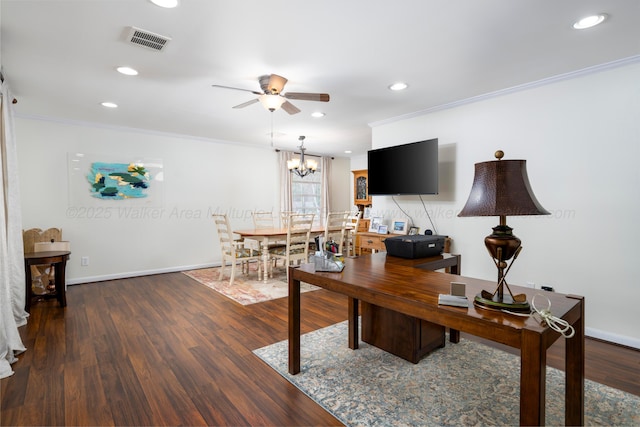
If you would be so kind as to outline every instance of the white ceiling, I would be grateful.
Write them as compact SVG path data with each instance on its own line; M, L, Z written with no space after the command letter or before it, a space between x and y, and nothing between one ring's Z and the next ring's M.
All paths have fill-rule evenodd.
M270 147L272 118L275 148L295 149L299 135L306 135L305 145L310 153L344 156L345 149L363 155L371 144L371 124L583 69L640 55L640 0L595 1L591 0L327 0L313 2L296 0L182 0L176 9L161 9L147 0L1 0L1 60L4 74L16 99L15 112L20 115L143 129ZM282 110L271 113L257 103L240 110L231 107L254 98L251 93L210 87L214 84L259 90L258 76L274 73L289 79L284 92L329 92L331 102L291 101L303 112L290 116ZM173 39L159 52L126 42L124 36L130 25ZM581 31L572 30L571 24L580 17L603 11L611 17L598 27ZM138 77L123 76L114 70L124 64L140 71ZM408 90L394 93L386 87L397 81L408 82ZM120 108L108 109L100 106L101 101L114 101ZM327 113L321 120L309 116L314 110Z

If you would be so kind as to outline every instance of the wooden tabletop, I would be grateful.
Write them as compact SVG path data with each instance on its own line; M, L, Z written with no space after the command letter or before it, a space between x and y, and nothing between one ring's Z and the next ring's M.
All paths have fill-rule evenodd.
M288 230L285 226L284 228L271 228L251 229L233 230L233 233L238 234L245 237L253 237L274 236L287 235ZM311 230L312 233L324 233L324 227L314 226Z
M25 261L41 260L45 259L54 258L58 258L68 256L72 253L69 251L43 251L39 252L35 252L25 253L24 256Z

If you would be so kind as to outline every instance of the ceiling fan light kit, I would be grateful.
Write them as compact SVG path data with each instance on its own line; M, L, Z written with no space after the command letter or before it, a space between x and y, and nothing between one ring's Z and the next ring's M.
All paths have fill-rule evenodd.
M289 99L328 102L330 98L329 94L324 93L282 92L288 80L281 76L274 74L259 77L259 82L262 92L246 89L220 85L211 85L214 87L245 91L258 95L258 98L243 103L235 106L232 108L243 108L259 102L268 110L273 112L281 108L289 114L293 115L302 111L287 100Z
M286 99L278 95L263 94L258 97L259 101L264 107L266 109L272 112L280 108Z

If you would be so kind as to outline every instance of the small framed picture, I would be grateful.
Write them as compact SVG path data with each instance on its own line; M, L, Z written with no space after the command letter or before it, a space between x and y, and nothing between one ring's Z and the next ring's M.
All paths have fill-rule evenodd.
M409 230L408 234L411 235L418 235L420 230L419 231L419 227L413 227L413 226L409 228Z
M391 233L394 234L407 234L407 221L404 219L394 219L392 222Z
M365 219L369 219L371 216L371 207L365 207L364 209L364 213L363 218Z
M378 232L378 227L382 224L383 218L381 217L372 217L370 223L369 232Z
M378 234L387 234L388 232L388 226L386 225L379 225L378 230Z

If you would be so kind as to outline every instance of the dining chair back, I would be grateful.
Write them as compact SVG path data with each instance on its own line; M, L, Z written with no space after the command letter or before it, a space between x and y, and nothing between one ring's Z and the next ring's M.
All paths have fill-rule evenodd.
M219 238L221 254L221 263L219 280L223 280L227 262L231 263L230 285L233 285L235 277L237 263L240 262L243 273L249 273L249 261L257 261L258 267L258 277L261 273L260 252L251 248L244 247L244 242L241 240L234 239L233 234L229 220L226 214L212 214L214 220Z
M341 253L343 252L344 240L346 231L347 219L349 215L349 211L341 211L328 213L325 224L324 241L324 250ZM330 248L326 246L332 245ZM335 244L335 248L332 244Z
M251 213L255 230L256 229L262 229L273 228L275 227L275 223L274 219L273 212L269 211L255 211Z
M347 235L345 239L345 246L346 244L345 253L348 256L356 256L356 236L358 229L361 213L360 211L356 211L348 216L347 221Z
M282 211L280 214L280 223L282 228L287 228L288 226L288 224L289 216L298 212L293 211Z
M283 247L270 249L270 252L273 257L284 260L284 265L287 270L287 279L288 277L288 267L294 263L299 264L302 262L307 262L309 257L309 246L311 231L315 214L292 214L288 216L287 223L288 223L287 230L286 245Z

